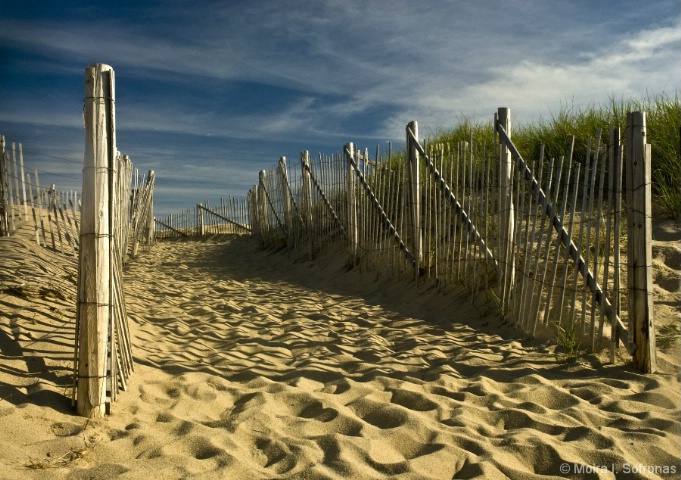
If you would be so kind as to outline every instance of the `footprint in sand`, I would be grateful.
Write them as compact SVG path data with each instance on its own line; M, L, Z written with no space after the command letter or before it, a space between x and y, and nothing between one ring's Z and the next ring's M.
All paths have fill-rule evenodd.
M51 425L50 429L56 436L61 437L66 437L78 435L85 429L84 425L78 425L73 423L65 422L56 422Z

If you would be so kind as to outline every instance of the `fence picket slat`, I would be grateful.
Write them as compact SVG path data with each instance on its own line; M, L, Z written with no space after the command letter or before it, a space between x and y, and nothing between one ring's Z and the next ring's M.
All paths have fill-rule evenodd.
M542 273L538 285L537 300L534 304L532 311L534 320L531 334L535 335L539 320L539 315L544 286L548 269L550 253L551 238L553 231L551 224L549 224L545 237L542 250L543 256ZM542 206L542 221L540 229L543 233L545 221L549 217L548 213L549 207L554 210L557 201L564 157L560 157L558 163L557 168L553 170L554 160L552 157L550 164L548 187L547 192L553 187L551 195L551 203ZM554 181L553 176L557 174L558 178Z

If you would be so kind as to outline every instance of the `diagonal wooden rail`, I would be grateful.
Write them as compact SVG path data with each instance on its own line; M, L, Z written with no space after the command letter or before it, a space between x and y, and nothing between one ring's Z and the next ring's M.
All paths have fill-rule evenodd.
M352 153L346 145L345 150L345 154L353 169L357 177L364 188L367 195L377 211L384 227L387 228L390 233L398 244L401 251L403 251L408 260L415 265L416 261L414 255L410 252L382 207L363 175L353 157Z
M160 225L182 236L186 237L189 236L185 233L181 231L174 228L161 220L155 219L155 222Z
M251 228L228 218L211 209L208 208L200 204L197 204L197 208L201 209L212 215L213 215L231 224L250 232Z
M268 191L265 184L265 171L261 171L259 182L265 195L266 200L270 207L280 228L285 229L285 224L281 220L271 199Z
M550 220L554 229L557 233L560 241L564 246L575 263L577 269L584 279L592 294L593 301L603 306L603 312L610 322L616 326L617 334L632 355L636 351L636 345L630 342L628 332L613 306L605 295L603 291L569 235L555 209L545 194L520 153L507 134L503 127L498 123L497 130L501 141L507 146L516 162L522 178L530 184L530 189L539 199L543 214Z
M470 219L468 213L464 210L456 197L449 187L439 171L426 153L424 149L419 143L411 129L406 128L411 141L414 145L435 179L444 197L452 206L460 216L460 220L474 236L476 241L484 249L486 257L498 271L499 265L493 254L487 246L485 241Z
M344 237L348 238L347 232L342 223L338 217L333 207L327 198L323 191L323 190L317 181L310 167L309 162L303 162L302 165L305 170L310 174L310 178L315 187L320 195L325 205L330 212L337 225L340 229L344 236Z

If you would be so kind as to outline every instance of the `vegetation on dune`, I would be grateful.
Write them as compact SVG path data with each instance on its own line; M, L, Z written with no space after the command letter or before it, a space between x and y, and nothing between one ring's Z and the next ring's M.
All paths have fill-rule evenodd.
M566 155L568 137L573 134L576 138L574 160L584 162L587 140L592 139L592 151L600 128L602 146L608 143L611 129L618 126L621 130L621 141L625 143L626 113L634 111L646 111L648 143L652 145L652 176L654 197L669 216L678 220L681 216L681 105L678 94L672 97L664 94L637 100L629 100L610 98L608 104L579 107L562 103L560 110L549 118L525 125L514 122L512 129L513 142L526 160L537 157L541 144L545 149L545 159ZM461 141L469 141L472 131L474 143L492 145L494 137L492 122L473 122L463 117L456 126L449 130L441 129L428 139L428 144L456 144Z

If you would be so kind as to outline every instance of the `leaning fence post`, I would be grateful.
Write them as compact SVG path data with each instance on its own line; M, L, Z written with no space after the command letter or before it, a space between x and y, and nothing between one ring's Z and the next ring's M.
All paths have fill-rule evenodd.
M502 302L502 309L506 302L506 293L511 291L514 283L515 267L512 255L512 243L514 236L514 207L512 199L512 158L510 150L503 141L500 148L500 176L501 204L499 208L499 217L501 247L500 256L501 260L500 267L503 271L500 284L500 295ZM500 107L498 111L498 123L504 130L509 138L511 138L511 112L509 108Z
M155 181L155 173L152 169L148 171L147 178L148 198L146 211L146 243L149 248L155 241L155 225L153 211L153 196L154 194L153 185Z
M652 247L651 186L651 145L646 142L646 119L645 112L627 112L626 173L628 236L628 273L629 341L637 345L632 358L639 370L646 373L653 373L656 369L656 347L653 317Z
M414 143L419 141L418 124L415 120L407 124L407 136L406 140L408 160L408 170L410 178L410 194L411 206L410 213L412 225L412 238L415 263L415 280L418 282L422 252L421 213L420 171L419 153ZM410 130L413 135L413 140L409 132Z
M6 151L5 156L6 154L7 161L11 163L13 168L14 186L14 204L17 208L13 211L14 215L12 217L13 227L15 226L15 222L14 217L16 216L18 220L22 217L18 207L23 204L19 192L19 172L17 164L17 161L14 155L10 161L9 151ZM22 177L22 186L24 181ZM7 145L4 147L7 149Z
M19 147L19 158L20 170L22 181L22 194L24 209L24 220L28 222L28 208L26 191L25 174L24 168L23 153L22 145L20 142ZM13 158L15 154L15 145L13 141L12 145L13 153ZM15 159L15 165L16 163L16 157Z
M205 228L204 219L203 208L202 210L203 205L201 204L197 204L196 209L196 214L198 219L199 229L199 235L201 236L205 235Z
M261 220L258 213L259 206L258 199L258 187L254 185L248 193L247 197L247 201L248 213L252 234L262 242L262 229Z
M347 206L348 210L348 238L350 242L350 247L351 263L353 267L357 264L358 258L358 245L359 237L357 204L356 200L355 173L350 159L355 157L355 145L351 142L346 144L344 149L347 166L347 194L348 202Z
M9 175L7 174L5 156L5 136L0 136L0 236L4 236L9 235L9 224L8 220L9 216L9 197L8 193L9 181Z
M314 238L313 233L312 208L311 185L310 172L309 155L309 151L303 151L301 155L303 190L304 195L302 208L305 225L304 226L308 238L309 258L312 261L314 248L313 243Z
M109 171L115 146L114 109L114 72L110 66L102 64L92 64L85 71L85 146L83 176L78 285L78 311L77 410L79 415L94 418L102 417L106 414L107 352L107 342L109 331L110 301L110 252L111 244L109 190Z
M270 232L269 217L267 207L266 186L265 188L266 171L262 169L259 173L259 181L257 189L257 211L260 224L261 238L262 236L261 246L265 247L270 240Z
M292 236L293 229L292 222L291 199L286 162L286 158L282 155L279 162L279 175L280 189L283 203L285 228L287 237L287 245L289 249L293 248L293 234Z

